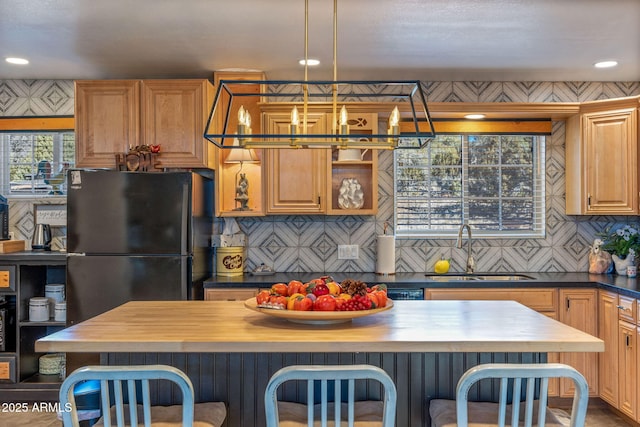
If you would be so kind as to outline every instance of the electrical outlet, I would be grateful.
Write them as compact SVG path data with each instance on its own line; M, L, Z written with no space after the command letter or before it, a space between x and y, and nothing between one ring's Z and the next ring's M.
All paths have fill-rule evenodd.
M359 245L338 245L338 259L359 259Z

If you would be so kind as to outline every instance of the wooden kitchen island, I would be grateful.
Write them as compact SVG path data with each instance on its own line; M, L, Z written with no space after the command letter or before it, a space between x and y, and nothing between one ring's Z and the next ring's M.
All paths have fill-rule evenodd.
M227 426L258 426L263 424L262 395L269 377L280 367L295 364L340 364L369 363L382 367L394 378L398 391L398 426L428 426L428 400L437 397L453 397L457 380L464 371L473 365L490 362L545 362L547 352L601 352L605 344L599 339L551 319L513 301L397 301L391 310L336 325L303 325L252 311L244 307L242 302L196 301L130 302L98 316L38 340L36 352L94 352L103 354L102 361L108 364L167 363L184 370L193 380L197 400L222 400L228 403Z

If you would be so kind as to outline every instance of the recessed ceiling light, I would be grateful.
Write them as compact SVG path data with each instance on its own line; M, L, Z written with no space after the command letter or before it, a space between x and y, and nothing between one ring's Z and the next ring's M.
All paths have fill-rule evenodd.
M475 114L468 114L464 116L464 118L474 120L482 119L486 117L485 116L484 114L479 114L473 113Z
M595 67L598 68L607 68L614 67L618 65L618 62L613 60L609 60L605 61L601 61L594 64Z
M316 59L308 59L307 61L307 65L310 66L316 66L320 64L320 61ZM302 58L299 62L300 65L305 65L305 60L303 59Z
M25 65L29 63L29 62L27 59L14 57L8 57L4 60L9 63L19 65Z

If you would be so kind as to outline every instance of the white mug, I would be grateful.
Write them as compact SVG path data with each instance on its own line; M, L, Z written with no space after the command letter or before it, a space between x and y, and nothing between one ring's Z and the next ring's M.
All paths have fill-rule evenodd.
M627 266L627 277L631 278L635 278L637 275L637 266L633 265L629 265L631 266Z

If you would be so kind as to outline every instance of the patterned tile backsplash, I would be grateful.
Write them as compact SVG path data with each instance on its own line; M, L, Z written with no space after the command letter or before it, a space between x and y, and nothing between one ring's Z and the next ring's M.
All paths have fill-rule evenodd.
M393 152L381 151L379 155L379 210L377 216L274 216L237 219L240 227L248 237L248 261L245 269L250 270L261 263L273 266L276 271L287 272L326 271L375 272L375 257L376 235L381 234L384 221L393 221ZM589 216L567 216L564 212L565 163L564 156L565 122L554 122L552 137L547 139L546 162L546 187L547 231L545 239L474 239L474 254L479 272L544 272L587 271L587 253L596 233L609 226L639 222L639 217ZM425 84L429 102L577 102L640 95L640 82L429 82ZM0 80L0 116L73 115L73 80ZM396 272L430 272L441 255L452 258L452 271L464 271L465 251L456 249L454 239L403 239L396 242ZM10 229L19 238L30 239L33 228L33 204L38 203L64 204L64 198L34 200L10 199ZM337 260L337 244L356 244L360 246L359 260ZM214 223L214 234L221 233L222 221ZM65 234L65 229L54 230L54 236Z

